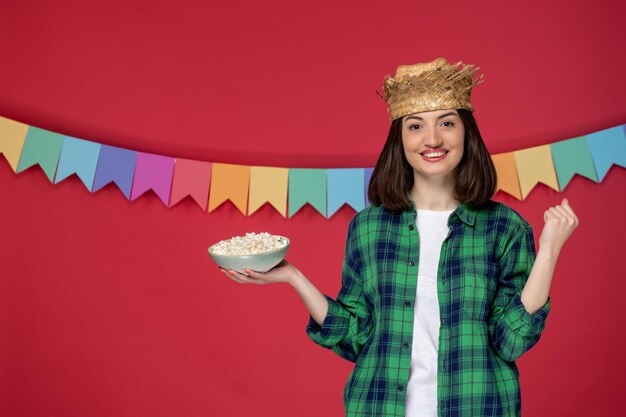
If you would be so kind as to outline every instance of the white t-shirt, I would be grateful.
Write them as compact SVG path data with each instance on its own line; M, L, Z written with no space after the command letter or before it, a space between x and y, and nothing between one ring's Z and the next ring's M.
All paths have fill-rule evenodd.
M416 298L414 312L414 325L410 371L406 395L406 417L437 417L437 362L440 319L439 305L437 291L437 278L441 247L448 232L448 218L454 210L438 211L421 209L417 208L416 223L420 241L420 246Z

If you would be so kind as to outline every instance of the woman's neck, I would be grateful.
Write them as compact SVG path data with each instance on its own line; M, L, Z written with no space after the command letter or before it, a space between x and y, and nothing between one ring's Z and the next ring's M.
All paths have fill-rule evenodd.
M454 197L454 182L449 180L427 179L414 175L414 184L410 192L411 197L415 203L417 208L429 210L449 210L457 208L460 203Z

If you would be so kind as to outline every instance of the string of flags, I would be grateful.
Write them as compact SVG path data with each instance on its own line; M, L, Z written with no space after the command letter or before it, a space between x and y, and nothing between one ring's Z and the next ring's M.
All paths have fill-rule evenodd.
M167 207L172 207L189 195L203 211L211 213L228 199L245 215L251 215L267 202L284 217L291 217L307 203L328 219L345 204L359 211L369 204L366 191L374 167L354 168L289 168L227 164L165 156L110 146L49 131L0 116L0 151L16 174L36 165L40 166L51 182L56 184L75 173L90 192L95 192L112 182L132 202L151 189ZM620 125L582 136L545 145L492 155L498 178L498 189L520 200L524 200L539 182L557 191L563 190L576 173L597 183L601 182L613 164L626 167L626 125Z

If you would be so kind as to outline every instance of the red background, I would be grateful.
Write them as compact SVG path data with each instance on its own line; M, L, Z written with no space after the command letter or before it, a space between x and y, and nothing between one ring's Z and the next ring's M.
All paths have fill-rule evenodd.
M475 115L491 154L568 139L626 122L624 1L465 2L373 1L176 2L172 1L47 2L0 2L0 115L60 133L135 150L206 161L284 167L372 167L387 135L388 120L384 102L374 93L397 65L428 61L440 56L479 65L486 81L474 90ZM304 331L309 314L294 290L285 285L241 285L222 276L205 251L214 241L256 230L289 236L293 243L288 256L323 293L337 295L346 226L355 211L345 206L329 220L307 206L291 219L284 219L268 205L246 218L228 202L209 215L188 199L168 210L152 192L131 203L112 185L91 195L75 175L53 186L38 167L16 175L0 157L0 416L341 416L342 394L352 364L310 342ZM626 171L614 166L600 185L577 175L561 194L541 184L521 203L501 192L495 198L517 209L533 226L538 241L544 210L567 197L582 222L561 254L552 285L552 311L541 341L520 360L524 416L618 416L623 398L624 292L623 248Z

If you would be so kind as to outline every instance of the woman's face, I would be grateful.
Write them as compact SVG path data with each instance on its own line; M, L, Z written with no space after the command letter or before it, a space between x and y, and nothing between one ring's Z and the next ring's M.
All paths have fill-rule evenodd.
M406 158L413 169L414 175L423 177L427 179L454 180L454 170L463 157L465 129L456 109L440 110L417 113L402 117L402 142Z

